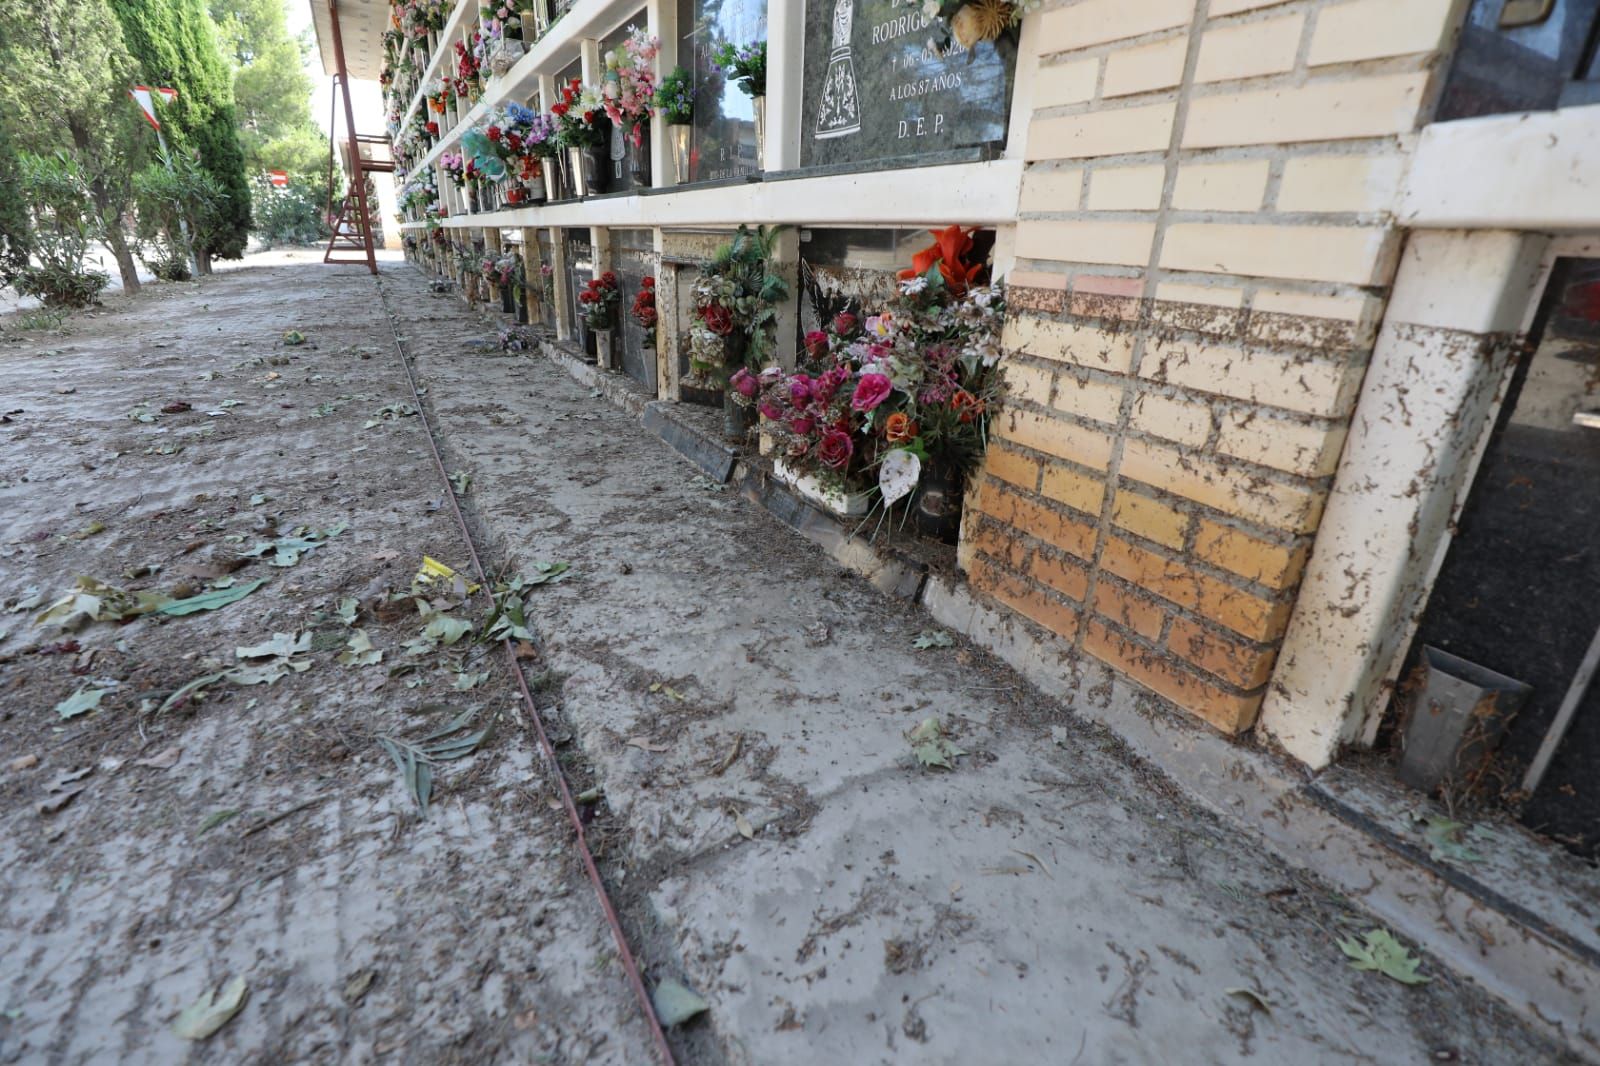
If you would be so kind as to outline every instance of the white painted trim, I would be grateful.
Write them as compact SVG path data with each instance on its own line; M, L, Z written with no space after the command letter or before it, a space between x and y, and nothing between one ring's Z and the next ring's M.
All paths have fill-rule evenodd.
M476 228L488 226L612 226L634 228L790 223L820 226L912 226L960 224L1012 225L1022 169L1021 160L1005 159L986 162L836 175L699 188L691 186L670 194L628 195L448 218L441 222L446 228ZM406 223L406 229L423 229L426 223Z
M1600 229L1600 104L1546 112L1512 114L1434 124L1423 129L1398 203L1397 222L1407 228L1482 229L1564 231Z

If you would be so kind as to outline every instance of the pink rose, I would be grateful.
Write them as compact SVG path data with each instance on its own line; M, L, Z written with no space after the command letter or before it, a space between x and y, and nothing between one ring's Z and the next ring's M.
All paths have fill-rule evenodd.
M866 373L860 377L852 399L852 407L859 411L871 411L882 403L890 394L892 387L890 379L882 374Z
M858 320L855 315L849 312L840 312L833 321L833 328L835 333L841 336L846 336L852 333L857 328Z
M797 374L789 380L789 392L791 403L796 407L804 407L811 399L813 394L811 380L807 374Z
M730 380L732 387L742 396L748 399L755 397L759 389L759 384L756 378L747 368L741 367L734 374Z
M781 419L783 413L773 404L768 402L764 402L758 405L759 414L771 421L777 421Z
M828 335L822 331L813 330L806 333L804 340L805 347L809 355L815 359L820 358L827 352L829 343Z
M847 466L853 454L853 442L849 434L837 428L831 428L825 431L818 446L818 459L825 465L836 470L841 470Z
M791 432L799 436L809 435L815 428L815 419L809 416L798 416L790 419L788 425Z
M848 369L841 367L835 367L826 371L813 382L812 390L813 396L818 402L825 404L831 401L841 385L849 378L850 373Z

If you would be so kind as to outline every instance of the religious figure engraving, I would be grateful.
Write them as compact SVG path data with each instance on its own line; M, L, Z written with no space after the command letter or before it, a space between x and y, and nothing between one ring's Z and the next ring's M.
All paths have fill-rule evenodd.
M862 128L856 76L851 56L851 40L855 0L836 0L832 26L832 41L829 64L823 83L815 135L817 139L837 138L858 132Z

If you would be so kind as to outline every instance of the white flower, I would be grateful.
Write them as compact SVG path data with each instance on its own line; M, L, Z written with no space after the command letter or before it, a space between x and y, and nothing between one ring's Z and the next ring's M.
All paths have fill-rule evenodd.
M918 275L900 282L900 289L902 294L909 295L917 294L923 292L927 286L927 280L925 276Z

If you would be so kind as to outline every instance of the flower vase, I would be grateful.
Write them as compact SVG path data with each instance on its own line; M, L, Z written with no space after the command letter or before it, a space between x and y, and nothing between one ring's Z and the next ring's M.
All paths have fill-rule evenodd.
M592 330L595 337L597 362L601 369L610 370L615 369L613 350L613 330L609 328Z
M757 170L765 171L765 154L766 126L765 95L752 97L754 109L755 139L755 164Z
M964 487L964 478L960 470L947 464L934 462L924 469L912 502L912 519L916 528L926 536L952 544L957 542L961 521Z
M650 127L647 121L640 121L634 128L634 136L628 138L629 167L632 180L636 187L648 187L652 184Z
M503 313L509 314L513 314L515 310L514 299L511 284L498 285L501 301L501 309Z
M549 158L541 161L541 172L546 202L553 202L563 198L564 191L561 185L560 170L560 164L557 158Z
M465 190L466 194L467 210L469 214L478 212L478 195L476 187L472 185L467 185Z
M530 324L530 314L526 287L518 286L514 291L515 319L518 324L525 325Z
M520 13L521 35L524 43L530 47L537 40L540 33L540 21L534 8L523 8Z
M689 182L690 172L690 143L692 126L684 123L675 123L668 126L675 174L675 184L681 185Z
M437 30L428 30L428 49L430 58L439 54L439 35ZM423 69L427 69L426 65Z
M536 39L543 36L548 32L552 19L551 0L533 0L533 11L535 34Z
M570 146L566 151L567 174L570 182L569 188L575 198L582 198L590 195L591 189L589 183L590 171L587 166L594 162L593 156L584 149Z
M725 388L723 393L724 437L731 444L742 445L746 443L749 434L756 424L757 412L755 408L738 402L737 393L731 388Z
M545 167L541 163L538 168L539 174L533 177L524 179L525 195L525 202L531 205L536 205L544 203L548 196L548 184L543 178Z
M592 359L597 357L597 331L590 327L585 320L582 325L581 333L584 353Z

